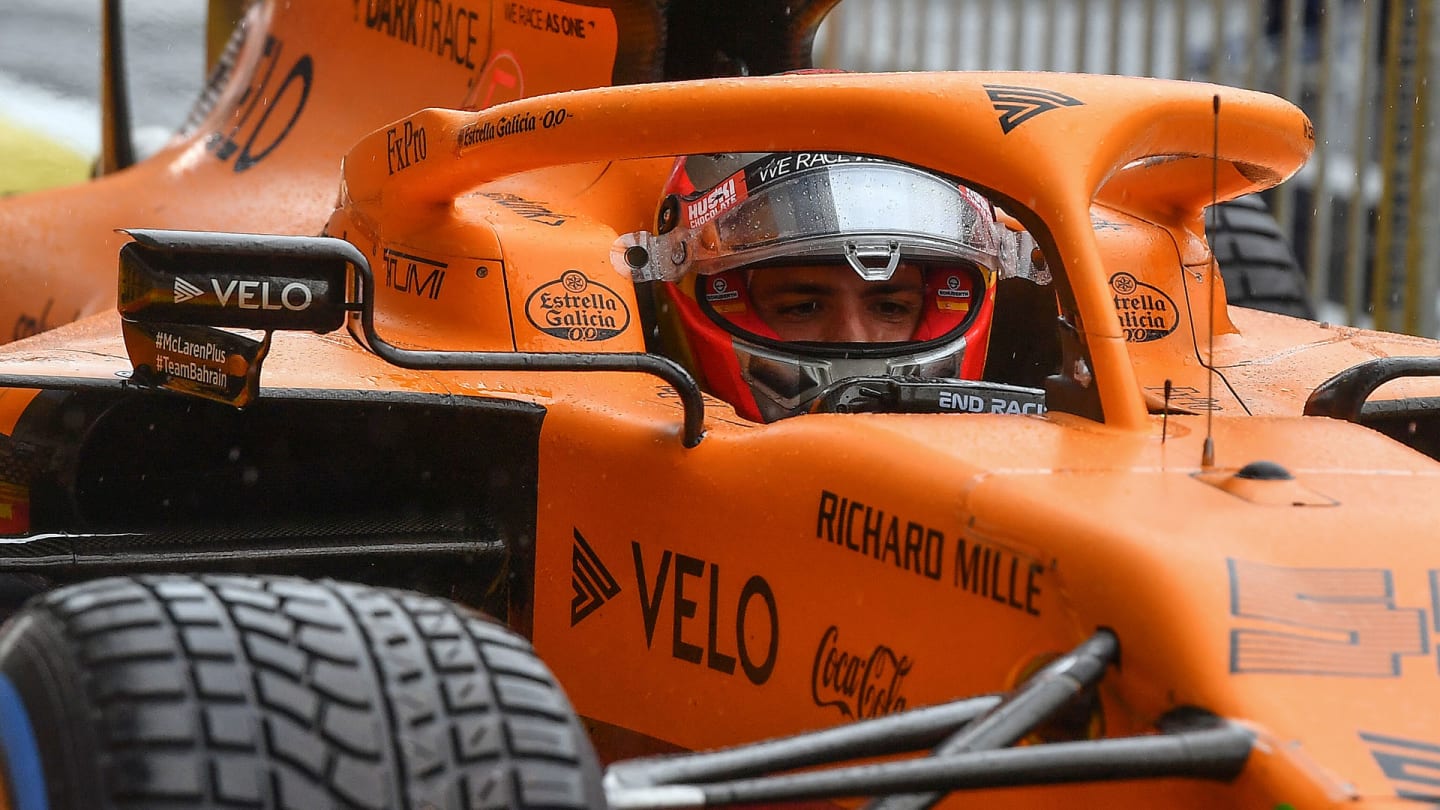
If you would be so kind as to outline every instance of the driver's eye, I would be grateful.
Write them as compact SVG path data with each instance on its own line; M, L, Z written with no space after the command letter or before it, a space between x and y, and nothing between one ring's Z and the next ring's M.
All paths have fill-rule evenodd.
M913 317L918 310L921 302L917 299L912 301L908 298L890 298L880 299L872 303L871 311L877 317L893 321L903 320Z
M820 308L819 302L815 300L809 300L783 305L777 308L777 311L780 316L790 318L801 318L814 315L819 312Z

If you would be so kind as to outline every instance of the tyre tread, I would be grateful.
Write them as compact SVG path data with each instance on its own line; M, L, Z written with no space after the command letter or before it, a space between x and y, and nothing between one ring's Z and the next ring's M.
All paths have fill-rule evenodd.
M1229 304L1310 319L1315 318L1315 307L1310 299L1306 279L1287 240L1262 199L1254 194L1213 206L1207 219L1207 237L1224 281Z
M445 600L344 583L271 577L149 576L98 580L53 591L30 607L56 617L82 678L99 744L102 778L112 807L181 805L208 808L328 806L350 808L486 807L585 808L599 802L599 773L591 747L558 683L520 637Z

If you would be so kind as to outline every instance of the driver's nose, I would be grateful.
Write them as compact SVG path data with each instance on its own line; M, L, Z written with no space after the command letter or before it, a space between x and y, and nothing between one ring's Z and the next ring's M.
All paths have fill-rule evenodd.
M841 296L824 321L821 340L825 342L852 343L871 342L875 340L871 323L867 320L865 310L862 302Z

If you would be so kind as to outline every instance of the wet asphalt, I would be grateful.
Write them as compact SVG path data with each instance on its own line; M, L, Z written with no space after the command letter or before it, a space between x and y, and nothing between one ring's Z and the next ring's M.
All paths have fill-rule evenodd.
M0 119L44 133L83 149L99 142L100 36L100 0L0 0ZM124 0L121 4L126 33L125 45L133 121L138 131L148 130L155 136L171 132L183 123L205 77L204 21L206 6L205 0Z

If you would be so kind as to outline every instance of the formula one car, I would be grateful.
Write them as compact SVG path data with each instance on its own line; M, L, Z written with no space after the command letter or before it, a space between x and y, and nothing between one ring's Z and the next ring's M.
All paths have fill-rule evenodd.
M516 99L478 111L422 109L381 126L348 150L324 235L124 225L106 261L118 278L117 308L12 344L0 356L0 566L13 597L31 599L0 631L0 745L9 807L666 807L878 797L877 804L1331 806L1437 800L1436 651L1440 579L1427 561L1437 479L1439 343L1229 307L1203 232L1207 207L1284 181L1308 156L1315 133L1298 109L1271 96L1211 85L1061 74L785 75L599 87ZM804 414L766 424L699 390L688 357L664 355L655 338L655 204L678 156L738 152L877 156L954 178L1000 206L1022 252L971 315L993 320L979 380L851 377L836 380ZM572 18L535 29L575 40L593 18ZM208 158L203 137L161 159ZM503 4L519 18L544 5Z

